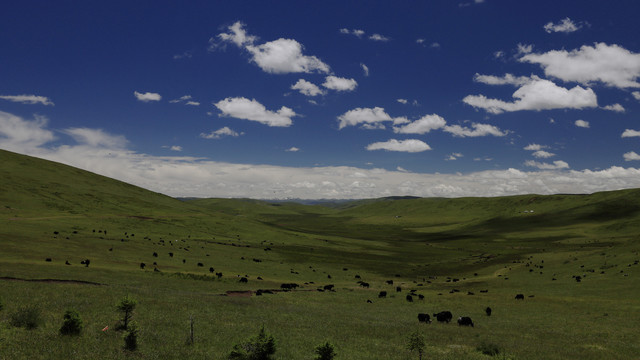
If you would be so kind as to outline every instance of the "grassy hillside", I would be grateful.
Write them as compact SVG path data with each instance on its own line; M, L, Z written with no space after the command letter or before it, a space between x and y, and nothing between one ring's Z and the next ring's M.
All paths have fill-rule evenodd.
M385 198L319 206L234 199L198 199L182 201L60 164L0 151L0 304L0 359L102 359L135 358L225 359L235 345L256 334L262 325L276 338L276 359L312 359L315 347L329 340L335 347L339 359L417 359L406 347L408 336L416 330L426 337L427 359L490 359L476 348L482 343L496 345L505 359L634 359L640 351L636 337L640 330L640 264L640 190L630 190L583 195L570 195L448 199ZM122 332L114 331L120 317L114 306L125 294L139 300L134 319L140 324L140 348L134 353L123 350ZM65 309L77 309L84 322L83 334L77 338L58 335ZM11 319L26 305L40 309L42 324L32 331L10 325ZM455 317L451 324L418 323L417 313L433 313L449 309ZM476 325L472 328L455 325L457 316L470 316ZM300 284L295 291L279 292L282 282ZM194 318L195 342L189 345L189 319ZM275 291L257 297L258 289ZM317 291L330 284L336 291ZM484 313L488 305L494 310L490 317ZM387 291L387 298L378 298L379 291ZM524 300L513 299L519 293L526 295ZM89 268L79 262L90 258ZM412 303L405 298L413 290Z

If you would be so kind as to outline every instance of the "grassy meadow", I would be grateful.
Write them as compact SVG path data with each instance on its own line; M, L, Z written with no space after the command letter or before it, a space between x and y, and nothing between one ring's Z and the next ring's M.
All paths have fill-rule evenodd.
M585 195L529 195L495 198L428 199L416 198L389 198L315 205L235 199L175 199L74 168L0 150L0 355L1 359L225 359L235 345L258 333L262 325L276 340L276 359L314 359L314 348L329 340L340 359L418 359L407 347L409 335L418 330L426 339L425 359L638 359L640 352L640 190L626 190ZM139 348L135 351L124 350L123 332L115 330L121 316L114 306L127 294L138 301L133 317L140 327ZM36 307L41 312L41 325L31 330L11 325L12 316L25 307ZM59 335L65 310L76 309L85 326L80 336ZM448 324L418 322L417 313L431 313L450 310L455 318ZM501 353L494 357L476 350L481 343L496 345ZM457 326L457 316L471 316L475 327ZM279 291L282 282L300 284L294 291ZM191 317L194 325L194 343L189 343ZM336 291L316 291L332 283ZM257 296L257 289L278 291ZM490 317L484 313L488 305L494 310ZM387 298L378 298L379 291L387 291ZM368 289L359 285L358 280L369 283ZM413 302L405 298L414 289ZM515 294L524 294L524 300L515 300ZM88 267L79 262L90 259Z

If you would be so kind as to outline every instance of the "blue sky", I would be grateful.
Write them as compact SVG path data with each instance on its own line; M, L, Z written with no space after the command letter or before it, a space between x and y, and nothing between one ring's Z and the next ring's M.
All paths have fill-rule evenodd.
M636 19L640 6L636 1L555 1L444 0L438 1L232 1L135 1L21 1L4 5L0 20L0 148L62 162L174 196L278 198L362 198L396 195L437 196L494 196L528 193L586 193L640 186L640 27Z

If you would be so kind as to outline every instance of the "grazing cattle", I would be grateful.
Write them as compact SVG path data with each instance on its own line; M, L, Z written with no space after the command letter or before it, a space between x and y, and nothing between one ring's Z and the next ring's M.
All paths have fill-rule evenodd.
M393 283L393 280L387 280L386 283L390 285L393 285L394 281Z
M357 279L361 279L361 276L356 274L355 277Z
M154 272L160 272L160 270L156 268L154 268Z
M396 287L396 292L401 292L402 290L403 289L399 286Z
M378 298L386 298L387 294L387 292L385 291L380 291L378 295Z
M255 258L254 257L253 261L258 263L262 262L262 260Z
M444 322L449 323L452 319L452 313L449 311L441 311L441 312L433 314L434 317L436 318L438 322Z
M524 295L522 294L517 294L515 297L516 300L524 300Z
M369 299L368 298L367 303L374 303Z
M65 260L65 265L71 265L68 260L66 262Z
M140 265L140 269L144 269L146 265L145 263L141 262Z
M369 288L370 286L370 284L365 282L360 282L360 286L362 286L364 288Z
M409 302L413 302L413 297L409 294L407 295L406 296L406 300Z
M158 256L157 252L154 252L153 255L153 257L158 257Z
M326 285L322 288L325 290L329 291L333 291L334 285L332 284L328 284L330 285Z
M420 314L419 312L418 317L419 322L430 323L431 323L431 319L429 314L421 313Z
M474 327L474 325L472 319L469 317L465 316L463 317L459 317L457 321L459 326L469 326Z
M197 263L198 268L199 267L203 267L204 266L203 263Z
M184 259L182 261L184 265L186 263L186 259Z
M488 293L488 290L484 289L486 290L480 290L480 293Z
M213 267L210 267L209 269L210 273L214 273L214 271L215 271Z
M491 307L487 307L485 310L487 316L491 316L492 312L492 311Z
M424 300L425 296L421 294L418 294L419 300Z
M220 279L223 275L223 273L221 272L217 272L219 273L216 273L217 278Z
M173 257L174 253L173 255L173 252L170 252L168 253L170 257Z
M248 279L245 277L243 277L239 279L239 282L242 283L248 283Z
M46 258L45 260L46 262L50 262L53 260L50 258Z

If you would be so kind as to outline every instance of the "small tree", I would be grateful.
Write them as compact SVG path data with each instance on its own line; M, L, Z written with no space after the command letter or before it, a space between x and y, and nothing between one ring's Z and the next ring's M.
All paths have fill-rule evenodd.
M42 322L41 316L41 312L39 308L35 306L27 306L20 309L14 313L10 317L10 324L15 327L24 327L29 330L37 328Z
M117 329L128 330L128 326L132 316L135 308L137 304L137 301L127 295L115 306L119 311L123 313L123 317L121 326Z
M274 337L266 333L263 326L261 329L259 334L254 338L249 339L247 342L240 344L236 344L228 357L229 360L268 360L272 359L271 356L276 352Z
M131 351L135 351L136 350L138 345L137 342L138 335L139 331L138 325L137 325L136 321L131 321L128 328L128 332L123 336L125 344L124 348L127 350Z
M425 346L425 340L423 336L422 336L418 330L410 335L408 343L408 349L413 352L414 351L418 352L419 359L421 360L424 352Z
M83 327L83 323L79 315L76 311L72 310L67 310L64 315L64 322L59 332L63 335L80 335Z
M316 346L315 352L318 356L317 355L316 360L333 360L336 355L337 355L334 350L333 346L328 342L326 342L326 343L317 347Z

